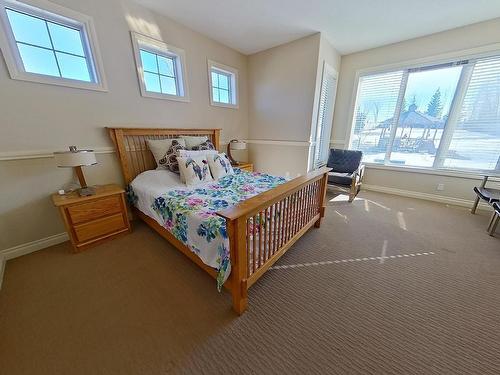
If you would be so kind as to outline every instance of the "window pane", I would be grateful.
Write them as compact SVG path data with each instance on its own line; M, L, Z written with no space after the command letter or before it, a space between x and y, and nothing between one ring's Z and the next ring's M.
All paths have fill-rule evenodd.
M171 77L175 77L174 70L174 62L172 58L167 58L162 56L158 56L159 73L163 75L166 75Z
M500 170L500 57L495 57L478 60L474 67L461 109L460 113L444 163L444 167L453 168L489 170Z
M212 71L211 73L212 81L212 87L218 87L218 75L217 73Z
M177 93L175 79L170 77L160 76L161 82L161 87L162 93L173 95L177 95Z
M24 68L27 72L47 75L60 77L60 76L56 61L54 55L52 51L36 47L34 47L18 43L18 48L23 62Z
M384 163L384 160L391 129L392 123L387 120L393 119L396 107L403 75L403 71L398 71L394 72L378 74L361 77L359 81L356 105L353 122L354 129L350 147L356 149L363 151L363 160L367 162L378 163Z
M228 104L230 103L229 98L229 91L227 90L219 89L219 102L222 103Z
M227 76L223 74L219 74L219 88L226 89L228 90L229 88L229 81L228 76Z
M47 48L51 48L51 45L45 21L28 15L7 9L6 10L16 41L27 43Z
M216 87L212 88L213 97L213 101L215 102L219 102L219 91Z
M85 58L75 56L57 52L56 53L57 58L61 72L62 77L66 78L90 82L92 81L89 74L87 63Z
M53 44L55 49L64 52L75 54L84 57L85 55L80 34L81 33L77 30L56 24L49 22L48 21L48 25Z
M146 72L144 72L144 79L147 92L148 91L154 92L161 93L159 77L159 75Z
M140 52L142 64L144 71L150 71L148 72L158 73L157 61L156 60L156 55L152 53L142 50L140 50Z
M405 94L390 158L391 163L402 165L426 167L432 167L446 123L459 78L462 70L461 66L451 67L413 72L409 73ZM395 120L391 118L386 120L383 124L389 127Z

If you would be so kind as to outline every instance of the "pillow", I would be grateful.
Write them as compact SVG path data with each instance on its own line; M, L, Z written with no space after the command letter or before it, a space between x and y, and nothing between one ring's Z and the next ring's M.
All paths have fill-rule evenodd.
M158 162L164 167L162 168L168 169L173 172L179 174L179 168L177 159L178 151L184 149L184 146L177 141L178 140L173 140L171 145L164 158L163 158Z
M205 142L209 139L208 138L207 136L182 136L181 138L185 141L185 145L187 149L191 149L196 146L200 145L200 144Z
M186 145L185 140L180 138L176 138L174 139L164 139L158 140L148 139L147 142L148 146L152 153L159 169L165 169L162 165L160 168L160 160L166 157L167 152L171 146L174 140L180 144L185 147Z
M177 156L186 157L194 157L201 156L207 158L209 154L210 155L216 154L219 152L216 150L191 150L181 149L177 151ZM184 177L181 174L180 178L182 183L185 183Z
M207 182L213 181L210 171L209 165L206 156L180 157L180 155L177 159L179 164L179 168L181 176L185 181L186 185L191 186Z
M233 174L234 171L228 158L224 152L219 154L214 154L207 157L210 169L214 179L216 180L229 174Z
M198 156L213 155L218 153L218 151L216 150L190 150L182 149L178 151L178 156L184 156L182 157L189 156Z
M190 149L193 150L215 150L215 146L213 144L210 140L208 140L196 146L194 146Z

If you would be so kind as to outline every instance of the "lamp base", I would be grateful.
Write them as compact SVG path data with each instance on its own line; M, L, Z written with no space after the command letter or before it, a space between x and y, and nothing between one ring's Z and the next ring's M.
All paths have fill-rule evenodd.
M96 189L93 187L84 187L86 188L81 188L77 190L79 195L82 196L88 196L95 195L96 193Z

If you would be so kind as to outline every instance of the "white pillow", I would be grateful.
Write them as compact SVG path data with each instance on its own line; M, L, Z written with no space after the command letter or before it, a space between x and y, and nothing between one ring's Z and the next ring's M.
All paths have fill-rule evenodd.
M224 152L219 154L215 154L207 156L208 161L213 178L216 180L229 174L233 174L234 171L228 158Z
M189 156L206 156L211 155L218 154L218 151L216 150L179 150L178 152L178 156L186 157Z
M197 157L201 156L206 158L210 155L216 154L219 152L216 150L188 150L182 149L177 151L177 156L180 157ZM181 182L185 183L185 179L181 173L180 179L181 177Z
M177 159L179 164L180 176L181 174L181 181L183 178L187 186L191 186L207 182L213 181L208 162L206 156L180 157L180 155Z
M175 140L182 146L186 147L185 140L180 138L174 138L170 139L162 139L158 140L148 139L147 142L148 146L152 153L156 162L158 168L160 165L159 161L163 158L165 158L167 152L171 146L173 140Z
M185 145L187 149L192 149L192 147L200 145L200 144L205 142L209 139L208 138L207 136L181 136L181 138L185 141Z

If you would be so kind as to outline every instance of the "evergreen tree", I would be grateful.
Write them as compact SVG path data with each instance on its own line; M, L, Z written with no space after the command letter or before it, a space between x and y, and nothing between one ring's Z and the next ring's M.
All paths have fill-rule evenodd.
M427 106L427 110L426 113L431 116L438 118L441 116L442 108L443 110L443 105L441 99L441 94L440 89L439 87L433 95Z

